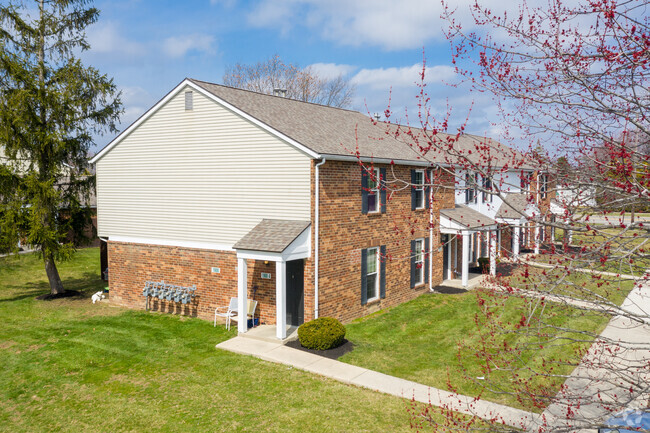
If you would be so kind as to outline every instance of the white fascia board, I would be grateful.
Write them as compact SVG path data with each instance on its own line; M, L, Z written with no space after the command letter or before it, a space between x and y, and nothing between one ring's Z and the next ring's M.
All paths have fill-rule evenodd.
M207 97L273 135L291 145L303 153L314 159L321 159L320 155L308 148L239 109L214 95L186 78L163 98L132 124L112 141L101 151L90 160L90 164L94 164L126 137L141 124L150 117L172 98L176 96L181 90L187 86Z
M122 236L102 235L103 237L107 237L109 242L115 242L153 245L166 246L189 248L195 249L212 250L234 252L234 250L231 245L225 244L209 243L186 241L169 240L145 238Z

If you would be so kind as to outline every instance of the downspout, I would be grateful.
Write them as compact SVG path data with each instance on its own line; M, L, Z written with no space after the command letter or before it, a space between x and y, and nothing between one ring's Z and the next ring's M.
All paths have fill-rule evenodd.
M433 277L432 273L433 267L433 257L431 253L433 250L433 212L434 214L433 205L433 185L429 189L429 197L426 198L429 200L429 223L430 227L429 240L429 252L428 250L429 258L429 270L428 268L429 276L429 291L432 292L434 291L433 286ZM428 177L430 177L429 181L431 182L432 175Z
M323 158L321 162L315 165L315 180L316 184L315 193L315 261L315 276L314 287L315 319L319 318L319 193L320 189L319 180L319 167L326 162L326 158Z

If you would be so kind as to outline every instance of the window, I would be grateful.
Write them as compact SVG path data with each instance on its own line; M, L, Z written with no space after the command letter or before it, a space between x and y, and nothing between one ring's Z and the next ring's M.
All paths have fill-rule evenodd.
M429 237L416 239L411 241L411 288L413 288L424 283L428 283L429 255L428 256L429 246Z
M467 173L465 176L465 185L466 203L470 204L471 203L476 203L477 199L476 189L477 181L477 174L473 173Z
M482 202L485 203L491 203L492 201L492 182L491 178L487 177L483 177L483 187L484 191L482 193Z
M425 189L424 185L425 181L424 170L415 170L414 175L414 181L413 185L415 197L415 209L425 209Z
M520 176L520 187L522 192L530 190L529 189L532 175L530 173L522 172Z
M380 213L385 213L386 209L386 191L385 184L386 168L376 169L362 167L361 191L362 197L362 213L365 214L382 212Z
M424 262L424 239L416 239L415 242L414 260L415 268L414 272L415 276L415 280L414 281L415 285L423 284L424 280L424 273L425 269Z
M379 250L377 247L367 248L366 265L366 298L367 302L375 300L379 297Z
M548 178L546 174L540 174L538 177L538 187L540 198L541 199L543 200L547 198Z

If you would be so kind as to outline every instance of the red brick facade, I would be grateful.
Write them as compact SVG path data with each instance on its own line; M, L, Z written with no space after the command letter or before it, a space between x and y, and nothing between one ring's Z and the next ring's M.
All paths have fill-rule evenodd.
M411 193L409 187L396 191L389 191L404 186L394 180L398 179L410 183L411 170L417 167L376 165L377 168L387 167L387 181L389 185L386 213L362 214L361 187L361 169L358 163L327 161L320 169L321 188L320 193L320 245L319 316L333 316L345 322L383 308L393 306L418 296L428 289L428 285L422 284L414 289L410 289L410 240L429 237L429 209L411 211ZM361 249L386 245L386 297L365 305L361 304ZM452 189L441 188L434 193L433 212L434 216L433 227L432 259L433 269L432 282L434 286L442 281L443 255L437 251L440 244L439 223L439 210L444 207L453 207L454 198ZM447 183L454 184L451 178Z

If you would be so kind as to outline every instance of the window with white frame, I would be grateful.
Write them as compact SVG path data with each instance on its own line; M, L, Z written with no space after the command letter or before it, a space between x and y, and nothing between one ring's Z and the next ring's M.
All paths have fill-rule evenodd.
M470 204L471 203L476 203L477 197L477 193L476 188L477 184L476 179L477 181L477 174L473 173L466 173L465 178L465 185L466 203Z
M425 209L425 184L424 186L425 181L424 170L415 170L414 177L414 182L415 206L416 209Z
M414 253L415 257L413 262L415 267L414 273L415 279L414 281L415 285L423 284L424 280L424 274L425 270L424 261L425 254L424 253L425 242L423 238L415 239L415 249Z
M368 181L367 208L369 213L375 212L379 212L380 208L380 202L379 204L380 196L379 186L380 176L380 171L378 168L373 170L369 170L368 177Z
M520 176L520 187L522 192L529 191L530 186L531 182L531 177L532 177L531 173L523 172L522 172Z
M367 248L366 277L366 298L368 302L372 301L379 298L379 271L380 267L379 262L380 256L378 247Z
M492 201L492 179L489 177L485 176L484 178L483 176L483 187L484 191L482 193L482 202L485 203L491 203Z
M547 198L548 184L548 178L546 174L540 174L538 177L538 187L540 198L541 199L543 200Z

